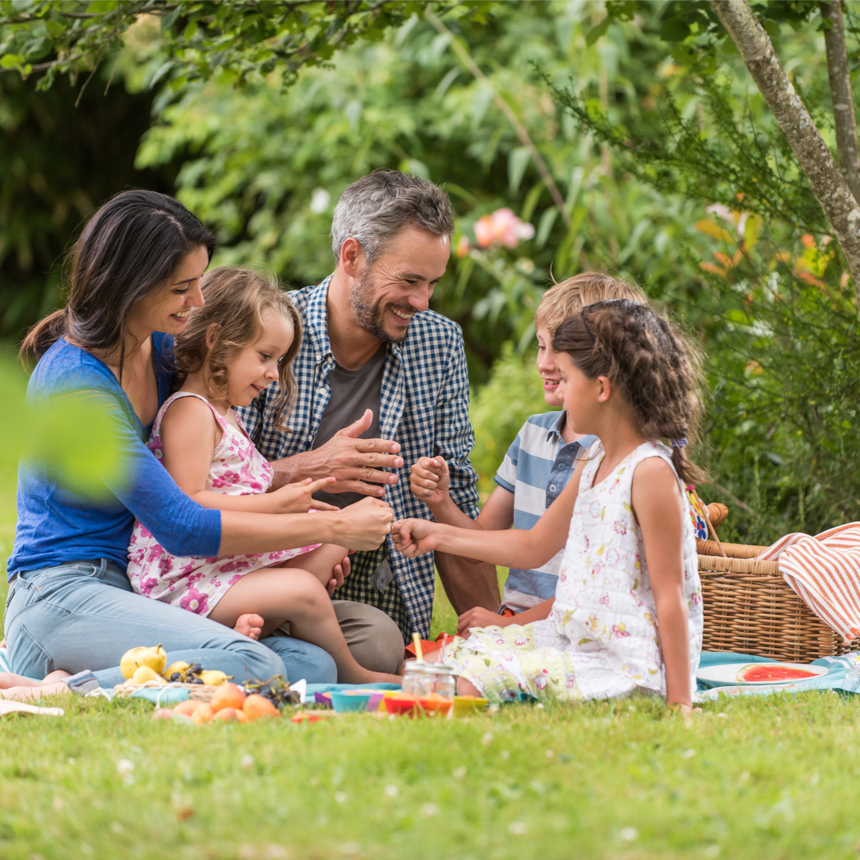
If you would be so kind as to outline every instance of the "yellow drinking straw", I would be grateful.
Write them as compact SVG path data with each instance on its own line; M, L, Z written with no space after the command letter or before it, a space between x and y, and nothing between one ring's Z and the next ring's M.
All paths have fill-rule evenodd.
M420 662L423 662L423 654L420 637L417 633L413 633L413 642L415 647L417 660Z

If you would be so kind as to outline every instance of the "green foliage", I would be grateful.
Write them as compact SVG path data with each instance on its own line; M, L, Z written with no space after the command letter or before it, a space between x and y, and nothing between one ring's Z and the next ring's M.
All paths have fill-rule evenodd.
M573 63L579 69L583 86L598 90L608 70L615 86L634 97L645 57L632 56L624 34L614 31L594 49L583 46L591 10L560 3L504 4L484 24L467 17L447 24L487 79L477 80L451 48L450 37L416 16L378 42L336 56L330 68L305 69L286 93L279 74L239 91L217 82L186 88L175 101L158 100L158 120L140 148L138 167L158 167L183 160L178 180L178 197L215 229L223 246L217 261L265 264L295 287L321 280L334 265L326 238L334 202L348 182L377 167L396 167L428 177L446 186L459 216L453 245L459 249L433 299L433 307L462 324L474 383L482 382L505 341L513 340L522 351L533 339L532 315L547 285L587 268L609 270L648 284L653 293L669 300L687 292L687 280L673 248L681 236L697 242L688 204L665 198L638 182L613 175L606 160L551 101L530 63L536 59L558 81L567 80ZM477 245L475 223L504 206L535 227L535 236L513 248ZM505 99L530 135L565 200L566 225L527 149L495 101L495 92ZM137 70L158 63L158 42L141 39L130 48Z
M493 478L516 434L530 415L551 410L544 400L542 382L534 362L534 351L529 349L527 361L514 351L512 343L508 343L503 348L501 356L493 366L488 382L474 394L470 415L476 437L476 444L470 459L481 477L480 489L484 493L490 493L495 485Z
M22 81L15 75L0 75L0 228L0 338L18 341L33 323L60 304L60 269L63 256L85 218L103 201L125 187L144 187L171 193L176 169L171 165L154 169L134 170L134 158L140 139L148 126L153 97L149 92L131 93L116 85L105 95L104 80L86 90L77 107L75 89L65 80L58 81L48 92L38 92L33 81Z
M352 0L345 2L248 3L243 0L101 0L92 3L63 0L0 0L0 69L17 69L22 76L40 75L40 87L49 88L60 75L92 74L102 62L115 58L129 31L152 18L159 23L165 60L154 75L154 83L169 77L177 88L190 81L214 77L240 85L264 77L278 68L292 78L301 67L326 64L337 51L361 38L372 40L380 38L385 28L400 23L424 5L417 2L383 3ZM490 4L476 3L479 12Z
M701 257L691 246L684 250L691 275L697 266L708 287L684 309L689 322L697 327L707 356L712 401L705 431L713 485L700 490L707 499L726 501L732 512L723 536L767 545L783 533L800 530L814 533L860 516L860 479L847 464L860 457L860 437L856 430L860 344L848 278L827 223L787 145L758 94L748 95L746 72L732 55L711 50L720 35L705 4L668 4L662 19L646 21L638 32L673 42L685 25L684 48L700 52L684 56L672 80L656 94L650 117L633 105L612 117L571 89L554 88L554 95L585 131L612 148L623 168L665 194L701 201L695 227L712 245ZM802 68L802 59L820 49L820 35L809 27L783 41L778 27L769 29L788 67ZM814 4L757 4L766 23L788 22L796 30L818 9ZM833 134L827 118L826 78L806 75L801 88L816 93L815 119L826 138ZM629 27L631 5L609 4L615 27Z
M99 498L105 493L105 486L101 476L115 477L121 474L121 466L111 422L97 404L80 397L54 398L45 404L32 404L26 400L26 383L20 371L12 365L0 362L0 400L4 405L2 424L3 445L0 449L0 473L9 470L23 458L45 464L66 488L91 498Z

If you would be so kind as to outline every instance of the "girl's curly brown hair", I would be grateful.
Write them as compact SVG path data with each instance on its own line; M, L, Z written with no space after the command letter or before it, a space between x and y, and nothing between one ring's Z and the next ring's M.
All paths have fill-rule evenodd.
M278 429L286 430L285 421L291 408L295 385L292 363L301 347L302 329L300 317L285 292L281 290L276 280L264 274L249 269L229 267L219 267L205 274L201 281L201 289L205 302L205 306L191 310L185 331L175 338L176 386L181 386L188 374L198 372L207 362L210 375L209 397L224 398L227 388L227 364L239 351L255 342L262 333L264 315L270 312L280 314L293 325L294 339L279 366L280 395L273 405L274 424ZM218 325L211 348L207 343L207 330L214 324Z
M685 484L705 480L706 474L688 459L685 445L694 443L702 404L699 394L701 375L701 359L699 353L673 325L647 306L633 300L603 300L583 308L582 312L565 320L559 327L553 341L553 349L567 354L578 368L591 380L605 375L618 389L633 409L639 432L647 439L667 439L684 444L672 446L672 460L678 475Z

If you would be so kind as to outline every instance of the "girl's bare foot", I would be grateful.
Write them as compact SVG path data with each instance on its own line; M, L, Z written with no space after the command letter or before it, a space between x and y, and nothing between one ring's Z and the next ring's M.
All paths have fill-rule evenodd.
M33 687L43 687L47 685L51 685L65 677L69 677L69 673L62 670L58 670L47 675L44 679L40 681L12 673L0 673L0 690L6 690L14 688Z
M464 677L460 676L457 681L457 694L460 696L464 696L481 697L482 695L481 691L473 684Z
M237 632L255 640L259 639L265 620L260 615L253 613L239 615L233 629Z

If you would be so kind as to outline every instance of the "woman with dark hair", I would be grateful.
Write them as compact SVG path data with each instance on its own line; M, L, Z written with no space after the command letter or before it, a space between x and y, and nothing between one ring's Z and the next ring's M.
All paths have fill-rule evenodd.
M332 680L332 659L319 648L283 636L267 640L265 646L205 618L133 593L125 572L129 539L136 516L169 552L202 557L281 550L314 543L338 543L356 548L375 548L383 541L393 515L388 505L372 499L333 513L270 515L206 509L189 500L144 444L158 409L172 391L172 335L183 332L191 308L204 304L199 285L215 243L209 230L177 201L162 194L138 190L123 192L104 204L88 223L70 254L68 305L40 322L23 342L21 358L38 361L30 380L28 395L36 401L61 396L86 396L110 415L122 455L123 477L105 475L102 501L85 500L64 486L63 478L38 463L22 463L19 471L16 539L7 567L10 583L4 622L10 660L15 671L34 678L75 672L81 675L41 689L79 689L94 680L104 687L120 682L119 659L131 646L163 644L170 663L178 659L222 670L240 679L285 673L321 680Z

